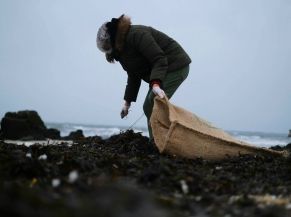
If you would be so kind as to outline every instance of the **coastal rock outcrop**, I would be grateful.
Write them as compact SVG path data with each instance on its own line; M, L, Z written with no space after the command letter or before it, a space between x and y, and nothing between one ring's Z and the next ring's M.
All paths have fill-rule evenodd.
M82 130L78 129L78 130L70 132L71 133L67 136L63 138L65 139L70 140L78 140L83 139L85 138Z
M56 129L47 129L44 123L36 111L24 110L25 111L11 112L7 112L1 121L1 137L4 139L10 139L17 140L15 139L29 140L42 139L49 138L56 139L60 138L60 132Z
M45 134L46 138L55 139L59 139L61 138L60 131L56 129L52 128L48 128L50 129L47 129Z

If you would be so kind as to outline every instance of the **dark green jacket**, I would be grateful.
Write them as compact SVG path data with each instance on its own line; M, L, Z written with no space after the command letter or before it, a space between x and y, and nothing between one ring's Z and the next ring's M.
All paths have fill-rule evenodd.
M148 83L153 80L160 80L161 84L167 73L170 73L191 64L191 59L180 45L174 40L165 34L151 27L139 25L131 25L125 38L123 48L117 59L120 63L128 75L127 85L125 90L124 99L128 102L136 101L141 82L143 80Z

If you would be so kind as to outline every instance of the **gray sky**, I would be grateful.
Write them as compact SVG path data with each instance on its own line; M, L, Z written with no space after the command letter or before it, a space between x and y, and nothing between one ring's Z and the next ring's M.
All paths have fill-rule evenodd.
M0 0L0 117L4 116L5 112L27 109L37 110L43 119L50 122L68 122L130 126L142 113L142 105L149 85L143 83L137 101L132 107L131 112L126 120L121 120L119 115L123 100L124 89L126 84L126 74L118 63L108 65L102 53L97 50L95 40L98 27L105 22L124 13L131 17L133 24L149 25L164 32L179 42L189 54L192 60L189 77L172 98L172 102L193 112L223 129L234 130L277 132L286 133L291 126L291 63L290 59L291 49L291 0L188 0L106 1L87 0L83 1L61 0ZM144 117L137 125L145 127L146 121Z

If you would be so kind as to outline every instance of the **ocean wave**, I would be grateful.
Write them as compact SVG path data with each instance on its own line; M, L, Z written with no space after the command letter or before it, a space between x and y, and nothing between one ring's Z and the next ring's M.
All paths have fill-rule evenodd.
M291 143L291 138L289 138L284 134L273 133L257 132L233 131L226 131L231 135L239 140L261 147L269 147L278 145L283 146ZM66 123L62 124L49 123L46 125L50 128L55 128L60 130L62 136L67 136L70 132L78 130L82 130L85 136L99 136L104 139L108 138L113 135L116 135L128 129L126 127L110 126L97 126L93 125L71 124ZM141 127L137 127L132 129L136 132L141 132L145 136L149 136L147 129Z

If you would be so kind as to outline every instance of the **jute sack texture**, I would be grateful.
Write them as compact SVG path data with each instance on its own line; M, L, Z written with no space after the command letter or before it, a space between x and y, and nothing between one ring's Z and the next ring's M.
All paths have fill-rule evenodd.
M225 158L229 156L237 156L240 154L264 154L278 156L282 156L286 154L283 152L270 150L270 149L256 147L244 142L237 140L222 130L215 127L206 121L194 114L184 109L170 103L167 98L162 99L159 97L155 97L154 101L154 105L150 121L155 142L160 152L165 152L171 154L188 158L196 158L201 157L204 159L213 160L217 160Z

